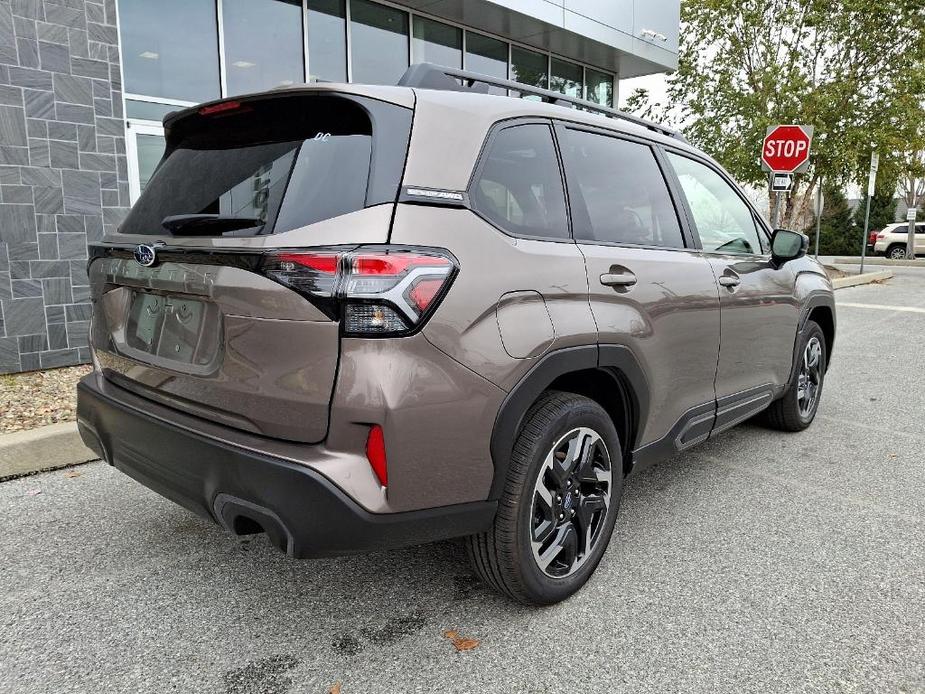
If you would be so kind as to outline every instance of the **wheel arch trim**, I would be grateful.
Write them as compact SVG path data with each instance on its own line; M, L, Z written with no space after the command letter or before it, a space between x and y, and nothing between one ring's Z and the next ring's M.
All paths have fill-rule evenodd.
M502 403L496 416L490 444L494 473L489 499L497 499L503 490L511 453L524 417L531 406L556 379L574 372L598 370L603 378L613 378L615 387L620 388L631 399L635 417L634 438L638 437L641 426L648 419L649 401L649 387L645 372L632 350L625 345L612 344L570 347L552 351L541 357L510 391ZM635 450L636 441L621 442L625 451Z
M832 292L827 290L817 289L809 293L803 301L797 332L794 341L790 378L788 379L787 384L791 383L796 373L799 362L799 349L806 326L813 311L818 308L827 309L831 315L832 329L831 335L826 335L826 371L830 364L837 328L835 301Z

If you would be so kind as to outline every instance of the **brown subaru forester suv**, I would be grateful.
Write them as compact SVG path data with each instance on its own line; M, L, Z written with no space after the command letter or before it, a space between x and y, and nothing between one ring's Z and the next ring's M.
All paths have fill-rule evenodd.
M122 226L91 250L93 372L79 384L78 421L83 440L105 460L143 484L237 534L263 532L288 555L311 558L464 536L473 568L485 582L523 603L546 604L565 599L589 579L611 539L626 476L755 416L786 432L807 428L816 413L836 331L832 286L800 233L771 229L722 168L671 130L587 102L462 71L417 64L396 87L317 83L206 104L165 117L166 154Z

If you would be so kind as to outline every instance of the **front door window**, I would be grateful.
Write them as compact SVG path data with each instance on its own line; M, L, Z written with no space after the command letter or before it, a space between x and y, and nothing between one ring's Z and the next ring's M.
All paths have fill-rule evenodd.
M668 152L668 157L679 179L693 217L693 221L702 243L704 251L728 254L762 254L763 250L759 234L751 209L719 173L707 166L690 158Z

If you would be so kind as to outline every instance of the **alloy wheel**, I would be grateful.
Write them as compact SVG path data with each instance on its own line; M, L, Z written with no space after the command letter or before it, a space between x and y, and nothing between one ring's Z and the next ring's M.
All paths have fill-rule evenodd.
M905 259L906 255L906 248L896 247L890 251L890 258L896 260L900 260Z
M800 415L804 418L811 416L816 406L822 378L822 346L818 337L813 336L808 342L804 349L797 387L797 398Z
M610 506L613 475L610 455L601 436L593 429L583 427L572 430L559 439L548 453L536 479L531 511L530 538L534 558L539 568L549 577L562 578L571 575L585 563L600 540Z

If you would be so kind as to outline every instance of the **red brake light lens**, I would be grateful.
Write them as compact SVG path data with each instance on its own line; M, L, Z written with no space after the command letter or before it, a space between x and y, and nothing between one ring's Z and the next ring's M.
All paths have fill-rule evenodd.
M212 115L238 109L241 107L241 102L234 100L214 104L200 108L198 112L201 115Z
M314 270L327 274L334 274L337 270L340 255L333 253L282 253L276 256L280 263L285 263L292 267L296 265Z
M438 256L425 256L408 253L400 254L363 254L353 257L351 265L352 273L360 275L397 275L416 265L426 265L449 266L449 260Z
M383 428L377 424L371 427L368 436L366 447L366 455L371 467L382 486L387 486L388 482L386 450L385 447Z

